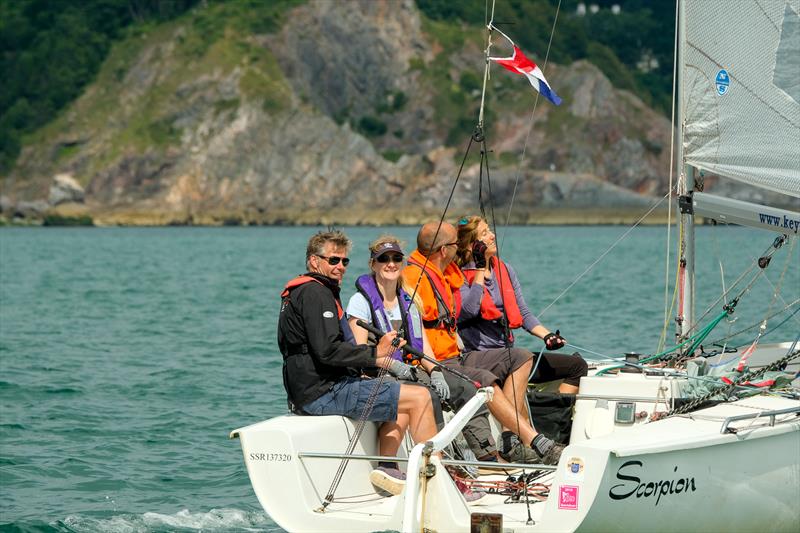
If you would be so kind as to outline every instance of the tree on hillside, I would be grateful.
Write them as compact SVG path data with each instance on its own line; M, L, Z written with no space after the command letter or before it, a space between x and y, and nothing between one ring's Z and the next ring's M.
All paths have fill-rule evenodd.
M77 2L62 0L0 0L0 70L4 75L3 89L0 93L0 172L5 172L12 166L20 150L21 137L48 122L62 109L79 95L87 84L92 81L115 39L119 38L128 26L137 22L166 20L185 12L199 0L84 0Z

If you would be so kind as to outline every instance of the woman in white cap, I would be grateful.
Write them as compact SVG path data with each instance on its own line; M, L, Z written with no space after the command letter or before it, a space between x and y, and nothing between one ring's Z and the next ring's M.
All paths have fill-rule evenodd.
M401 274L405 258L400 241L392 235L383 235L370 244L370 272L359 277L356 282L357 291L348 302L346 313L356 344L376 343L374 336L356 323L361 320L385 332L400 331L409 345L433 359L433 353L424 332L418 309L411 297L413 290L404 288ZM475 394L476 389L473 385L451 376L445 376L439 367L427 360L421 360L418 366L408 365L399 349L389 357L388 371L394 378L404 382L415 382L428 387L431 392L437 424L443 425L441 402L449 400L457 410ZM481 416L476 415L464 431L464 435L473 450L478 450L484 455L494 455L496 450L485 413ZM371 476L372 483L381 488L388 486L405 477L395 462L381 462ZM458 486L468 503L482 497L484 493L475 493L463 484ZM490 444L486 447L479 444L488 440Z

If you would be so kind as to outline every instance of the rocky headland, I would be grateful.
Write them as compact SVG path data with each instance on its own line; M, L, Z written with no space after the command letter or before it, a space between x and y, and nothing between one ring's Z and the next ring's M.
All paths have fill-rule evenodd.
M411 0L355 2L310 1L285 13L280 28L260 33L238 31L235 21L217 20L216 32L209 36L202 21L221 17L214 6L200 6L185 16L134 35L115 46L96 79L76 102L28 141L11 173L0 178L0 214L6 221L138 225L195 224L413 224L442 214L476 121L483 67L482 32L464 27L462 37L423 18ZM494 68L488 89L486 131L493 204L504 213L514 197L510 220L517 223L575 223L626 222L638 217L667 192L670 154L670 123L631 93L617 90L594 65L581 60L570 65L546 65L546 76L565 101L559 108L539 100L524 79ZM474 143L452 197L451 213L477 211L480 174L479 147Z

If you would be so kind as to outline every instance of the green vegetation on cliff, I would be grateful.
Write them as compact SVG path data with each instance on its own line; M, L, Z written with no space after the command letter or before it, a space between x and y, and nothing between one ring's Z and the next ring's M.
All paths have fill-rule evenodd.
M0 69L4 74L4 85L0 95L0 172L7 172L13 164L27 136L52 121L100 75L102 65L107 61L114 65L108 72L107 89L122 83L136 54L151 35L162 33L177 19L184 20L190 10L190 29L184 33L179 44L187 64L210 54L229 55L250 54L259 68L244 73L242 89L249 94L263 97L265 108L276 108L284 104L289 95L286 89L263 77L263 73L276 72L277 64L258 49L238 43L235 51L213 46L231 35L241 35L243 42L249 35L270 33L280 28L283 14L300 0L205 0L85 0L78 2L43 0L0 0ZM132 138L163 145L175 140L168 121L150 120L144 116L139 126L133 125L131 132ZM193 75L188 67L172 76L177 82L180 74ZM95 104L103 105L102 97Z
M271 51L255 42L253 36L276 32L284 25L287 10L305 0L85 0L78 2L43 0L0 0L0 69L4 74L4 85L0 95L0 175L11 170L23 146L65 132L65 110L84 94L86 102L77 102L70 125L86 132L102 132L113 107L119 105L118 92L126 86L144 47L175 46L177 54L164 50L164 56L178 57L147 93L147 105L132 111L124 127L113 130L113 148L91 163L96 170L128 149L163 151L181 141L170 106L185 81L239 68L239 95L217 101L214 108L219 114L235 111L243 99L257 100L268 114L286 108L293 94ZM601 68L616 87L630 90L663 112L668 108L671 72L672 32L673 3L638 0L592 0L600 9L595 13L577 14L578 0L562 0L549 61L564 64L584 57ZM460 144L464 132L471 129L482 72L465 67L455 76L449 62L466 46L482 48L480 31L464 31L466 25L477 29L485 22L485 0L415 0L422 13L425 32L435 38L442 50L431 64L412 60L412 69L419 70L432 87L436 121L449 132L447 143ZM543 62L559 0L498 0L495 21L538 61ZM392 95L392 103L359 117L353 127L370 137L392 136L400 140L405 132L392 126L393 113L402 109L407 97L401 93ZM505 106L524 108L529 102L518 92L518 81L501 75L493 79L493 96ZM77 154L80 134L73 129L76 138L59 146L56 158L65 161ZM401 151L392 146L382 151L388 160L397 160ZM613 3L622 7L618 14L611 11Z
M670 108L673 47L673 26L675 2L667 0L542 0L497 0L494 18L496 25L510 36L539 63L544 62L553 23L559 3L558 19L548 60L560 64L567 64L580 59L586 59L598 66L617 88L633 91L647 103L666 114ZM486 0L416 0L421 11L431 20L445 22L461 22L473 25L484 25L486 18ZM583 4L587 11L580 15L578 5ZM591 5L598 7L597 12L592 12Z

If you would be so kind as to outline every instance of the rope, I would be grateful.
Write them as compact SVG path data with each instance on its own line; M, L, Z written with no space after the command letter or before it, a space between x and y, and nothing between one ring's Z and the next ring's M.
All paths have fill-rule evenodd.
M346 451L346 455L351 455L359 438L366 424L367 419L373 408L379 391L387 371L384 367L378 372L377 383L371 391L361 415L358 420L355 433L351 438ZM471 136L457 175L452 187L445 207L433 238L433 243L435 243L445 218L472 144L474 136ZM333 500L335 492L342 478L350 459L342 459L321 507L318 511L323 512ZM427 266L429 257L427 255L411 297L412 302L415 298L422 278L425 274L425 267ZM405 335L402 326L398 333L398 339Z
M782 246L786 239L785 234L776 238L770 246L766 248L759 259L753 262L749 268L745 270L727 291L723 292L706 310L687 331L688 333L695 329L703 319L723 299L757 266L758 266L762 259L766 259L765 263L740 293L730 301L737 301L750 290L755 282L764 272L769 265L769 261L774 253Z
M782 285L792 257L792 252L797 239L791 241L789 248L786 255L787 255L784 267L779 278L777 285L773 285L769 282L773 289L773 296L771 301L767 310L767 314L771 313L772 308L779 296ZM764 322L764 326L765 328L767 319L765 317ZM766 276L763 278L769 281Z
M490 219L495 235L497 234L497 228L491 184L488 162L488 152L485 135L481 137L481 170L479 178L482 184L483 178L483 171L484 165L486 170L486 177L488 193L488 200L490 211ZM508 361L511 363L511 334L507 312L505 307L504 297L503 276L496 276L500 292L501 308L503 323L503 332ZM516 434L520 435L519 407L516 393L512 395L512 401L514 408L516 428ZM516 390L516 385L513 371L510 375L512 390ZM501 258L500 247L498 245L496 255L499 262ZM481 202L481 216L486 219L482 201ZM482 188L483 187L479 187L479 193Z
M534 126L534 119L540 96L540 93L536 92L534 103L529 122L529 126L515 175L515 180L505 222L503 235L500 240L503 244L504 241L516 195L520 178L522 168L526 155L529 142ZM553 22L545 55L544 62L541 69L543 74L546 72L555 29L560 11L561 4L561 0L559 0Z
M675 352L680 348L690 343L693 343L690 349L686 350L684 354L695 352L694 351L711 331L715 328L720 321L732 312L732 307L727 307L709 324L696 334L686 339L678 345L640 360L642 364L665 356ZM607 368L599 371L594 375L601 375L610 371L627 365L618 365L616 366Z
M711 342L708 344L718 344L728 340L741 334L760 326L760 322L758 322L746 328ZM800 307L799 307L785 319L773 328L764 333L765 336L780 328L785 323L800 311ZM799 298L788 304L782 309L765 318L767 320L785 311L791 307L800 303L800 298Z
M745 373L731 383L694 400L680 407L667 412L664 417L682 414L690 411L703 403L720 395L727 397L732 391L743 383L759 377L769 371L777 370L800 356L800 349L794 351L790 351L787 355L756 371Z
M660 337L657 351L661 351L666 341L666 331L672 311L674 305L676 290L673 291L673 299L668 308L669 294L669 280L671 245L672 207L672 202L668 202L668 211L665 269L664 310L664 328ZM672 95L676 94L677 75L679 32L678 24L679 14L679 5L676 1L675 18L675 29L673 57L677 59L673 63L673 80ZM670 137L670 142L669 191L673 191L673 182L674 176L673 172L675 163L674 156L674 145L675 137L674 133ZM676 98L672 98L671 107L671 127L670 131L675 133L675 118Z
M352 455L356 445L366 425L367 420L376 402L381 387L388 372L387 368L382 367L379 371L376 379L377 383L372 388L365 404L362 412L357 421L356 429L351 437L344 455ZM326 495L321 506L318 511L323 512L334 500L335 493L342 479L347 466L349 463L349 458L343 458L339 465ZM399 340L397 337L393 343L399 345Z
M449 195L444 209L441 216L435 233L432 241L435 246L438 235L443 224L457 185L462 173L465 162L467 158L473 142L478 134L478 130L471 136L454 182ZM420 284L422 279L425 275L425 268L429 261L429 256L426 256L425 262L423 264L418 278L411 296L411 301L414 301ZM398 334L403 334L402 326Z
M677 267L675 275L675 281L672 299L669 307L669 311L665 314L665 319L657 350L658 351L663 350L666 340L666 336L669 323L677 298L679 290L682 269L678 268ZM678 242L681 242L683 238L683 225L679 225L679 233ZM671 209L671 201L670 203L670 211Z
M643 215L605 251L577 277L548 305L536 316L541 317L561 298L605 257L609 253L624 239L672 193L669 191L659 200Z
M483 169L485 165L491 220L495 235L497 235L497 222L494 210L494 206L488 162L488 151L483 133L484 101L485 88L489 77L489 52L491 45L491 37L493 26L494 4L493 0L492 19L488 25L486 56L486 64L484 78L484 85L480 109L478 129L481 133L482 148L481 153L481 165L479 179L479 192L481 216L485 219L485 212L482 201ZM533 125L533 120L540 93L537 92L531 117L530 126L526 138L518 169L510 203L505 227L507 228L517 189L522 165ZM508 359L511 360L511 336L507 314L503 299L503 283L502 276L498 277L501 297L504 329ZM551 30L550 38L545 57L543 73L546 67L561 4L560 0L559 1ZM517 435L521 434L520 427L517 394L513 393L513 402ZM533 525L527 488L524 492L528 515L527 523ZM504 242L505 230L504 235L500 242L496 242L498 262L501 258L500 251ZM511 380L512 390L516 390L515 377L511 372Z
M492 45L491 38L493 28L495 1L492 0L491 16L486 24L487 30L487 46L485 50L485 67L480 107L479 111L478 126L483 129L484 110L486 89L490 73L490 50ZM485 6L485 20L486 18L486 11L488 11L488 0Z

